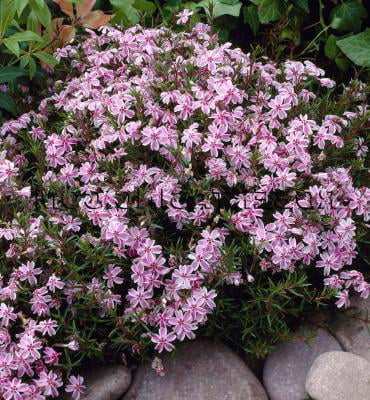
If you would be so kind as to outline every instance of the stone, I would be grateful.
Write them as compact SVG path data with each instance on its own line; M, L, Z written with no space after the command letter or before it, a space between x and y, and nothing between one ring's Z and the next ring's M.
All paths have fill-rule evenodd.
M341 350L340 346L333 336L323 329L311 330L305 327L302 332L294 335L296 338L280 344L269 354L264 365L263 378L264 386L271 400L302 400L306 397L305 388L305 383L307 374L313 362L319 355L328 351Z
M307 376L305 387L308 394L314 400L370 400L370 363L363 358L353 354L341 351L334 351L322 354L315 360Z
M165 375L161 377L153 370L150 364L145 364L139 367L135 375L133 383L123 400L269 400L261 384L246 365L242 361L240 357L223 344L214 344L208 341L198 339L193 341L180 344L176 349L176 354L165 354L161 357L165 371Z
M86 387L86 391L80 398L80 400L116 400L122 397L122 396L127 390L131 382L131 374L129 370L122 365L116 364L110 365L90 366L81 370L80 375L84 377L84 384ZM65 399L71 399L71 395L67 395L62 398Z
M353 298L351 301L351 308L343 312L338 313L336 317L329 325L330 332L334 335L344 350L360 356L370 362L370 298L366 299L363 299L358 296Z

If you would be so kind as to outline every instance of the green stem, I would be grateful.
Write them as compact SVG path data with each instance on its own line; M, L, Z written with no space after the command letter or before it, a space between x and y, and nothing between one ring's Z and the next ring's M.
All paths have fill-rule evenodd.
M329 26L327 26L317 34L314 38L305 48L298 56L301 56L307 52L316 42L319 37L329 29Z

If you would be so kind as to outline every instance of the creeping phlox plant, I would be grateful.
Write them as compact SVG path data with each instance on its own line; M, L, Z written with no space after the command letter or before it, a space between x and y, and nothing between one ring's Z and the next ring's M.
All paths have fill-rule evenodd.
M259 268L267 273L289 273L298 268L321 269L325 284L338 291L338 306L348 306L349 287L367 298L370 287L360 272L349 269L356 254L356 235L368 227L370 188L361 187L366 153L368 113L362 84L353 82L337 104L330 100L337 87L313 63L288 61L280 66L254 59L228 44L220 45L208 26L200 23L188 32L175 33L168 29L144 29L138 25L123 32L113 27L103 27L98 35L91 31L84 42L58 50L56 54L70 69L65 82L57 82L55 92L41 102L39 109L1 126L0 180L1 214L0 345L0 393L5 400L57 397L75 361L108 347L112 336L120 337L124 347L138 353L151 343L158 352L174 350L175 340L192 339L214 309L219 285L253 285L253 270ZM71 376L65 389L78 399L84 387L82 377ZM226 248L237 246L242 259L241 265L225 262ZM57 193L53 198L45 195L46 191ZM179 23L187 22L183 14Z

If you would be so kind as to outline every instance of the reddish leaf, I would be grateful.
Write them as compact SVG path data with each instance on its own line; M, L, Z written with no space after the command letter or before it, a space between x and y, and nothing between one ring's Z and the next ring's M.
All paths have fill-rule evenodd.
M63 27L64 18L54 18L51 22L53 32L55 33L60 32L62 25Z
M62 43L65 45L69 44L74 38L76 33L76 30L74 26L68 25L63 25L60 31L60 37L59 37Z
M73 5L72 3L65 0L53 0L54 2L58 4L62 12L63 12L66 14L73 20L75 19L73 9Z
M82 18L86 17L90 13L96 2L96 0L85 0L81 3L77 3L76 6L76 10L77 18Z
M98 10L90 13L84 18L81 20L83 26L92 29L96 29L104 25L109 22L112 18L114 16L105 14L102 11Z

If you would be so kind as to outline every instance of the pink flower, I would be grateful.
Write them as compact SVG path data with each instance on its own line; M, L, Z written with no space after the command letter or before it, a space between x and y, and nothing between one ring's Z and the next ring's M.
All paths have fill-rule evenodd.
M334 304L336 304L338 308L340 308L344 306L344 308L348 308L350 304L349 298L349 294L348 290L342 290L344 291L340 291L336 297L340 299Z
M149 307L149 303L148 301L152 296L152 292L150 291L145 291L143 287L138 287L138 289L137 290L133 289L133 288L129 290L127 297L127 300L129 300L132 307L137 307L138 305L143 308L145 308Z
M60 147L57 147L52 145L47 148L47 152L46 159L49 163L50 167L55 167L59 165L64 165L65 163L65 159L63 156L65 152L64 148Z
M289 103L285 103L284 100L285 100L282 96L278 95L267 104L270 108L272 117L274 118L279 117L277 118L283 119L287 118L287 113L285 112L291 109L291 105Z
M204 300L200 297L197 298L193 297L189 297L183 307L183 310L190 313L193 321L199 323L203 321L207 313L206 309L204 307Z
M97 176L97 166L95 163L85 162L80 169L79 173L81 177L81 181L85 183L89 182L90 181L95 181Z
M13 312L14 308L10 306L7 306L5 303L1 303L0 306L0 313L1 325L7 327L10 321L14 321L17 319L17 315L14 313Z
M200 67L207 67L208 71L212 72L211 73L215 72L217 68L217 64L221 63L223 59L219 50L220 49L216 49L214 50L210 50L208 51L202 56L197 60L197 65Z
M60 354L50 347L46 347L44 350L44 354L43 358L46 364L55 365L59 362L59 360Z
M196 280L196 276L192 274L193 270L194 269L190 266L186 265L180 265L178 269L176 269L173 273L173 277L175 280L178 289L190 289L191 287L191 282L195 280Z
M293 187L295 184L296 177L296 173L292 172L290 172L289 168L284 168L286 169L277 171L277 176L278 186L280 190L284 190L289 187Z
M10 183L13 177L17 175L18 170L19 169L14 166L14 163L7 160L0 160L0 183L2 182L6 182Z
M124 123L126 118L131 118L134 116L134 112L130 109L130 104L122 99L117 95L113 95L110 101L110 106L108 107L111 114L116 117L117 121L120 125Z
M220 236L219 231L215 230L208 232L207 230L203 230L201 234L201 235L203 239L200 240L198 244L206 249L206 250L211 251L215 248L213 247L218 247L223 243L219 240Z
M157 128L153 127L145 127L142 132L143 135L142 144L146 146L149 146L151 150L159 150L160 144L161 131Z
M24 400L24 396L25 395L21 394L26 392L28 388L28 385L24 383L19 379L17 378L13 378L13 379L8 381L4 386L5 392L4 390L3 396L5 400Z
M216 88L216 90L218 94L218 99L222 100L223 101L227 104L232 103L232 104L236 104L241 103L243 99L242 92L234 86L230 79L225 82L226 83L223 83Z
M44 395L54 397L58 396L59 393L58 388L62 386L62 381L58 376L58 375L51 371L48 373L42 371L39 376L39 378L36 382L37 386L43 389L43 391Z
M46 334L50 336L54 336L56 333L56 329L58 326L57 322L56 320L48 319L49 320L44 320L39 322L38 328L43 335L45 336Z
M274 254L272 258L273 263L278 265L283 269L288 269L292 263L291 254L288 246L282 245L284 246L278 246L274 247Z
M122 272L122 268L118 267L115 267L114 264L110 264L108 267L108 271L104 274L103 278L107 280L107 287L110 288L111 288L115 285L113 284L118 284L118 285L123 283L123 278L117 276Z
M167 351L172 351L174 348L173 344L170 343L176 339L176 335L172 332L168 333L166 327L161 327L159 330L159 334L154 334L151 339L153 343L156 343L155 350L157 350L160 354L164 349Z
M331 270L338 271L341 267L340 259L338 258L336 254L332 253L325 252L325 253L320 254L321 260L316 263L316 267L320 268L324 268L324 275L327 275L326 276L330 274Z
M190 313L189 312L184 314L180 309L179 311L175 311L175 317L170 317L169 320L169 324L174 326L174 331L179 339L180 340L184 340L185 336L191 339L195 337L195 336L192 331L196 328L195 327L191 322L192 322L192 318Z
M60 176L59 180L63 183L67 183L71 186L75 186L75 179L73 178L77 178L79 175L78 171L74 168L73 164L67 163L60 171Z
M42 347L41 341L38 339L30 335L24 335L21 339L19 345L18 344L19 347L22 351L22 356L25 358L31 358L34 360L38 360L41 356L39 351Z
M36 284L37 280L35 275L38 275L42 273L42 270L39 268L35 268L35 262L31 261L27 261L26 264L22 264L19 268L20 274L20 280L23 281L28 280L28 281L31 286Z
M191 148L194 144L198 146L201 142L201 137L202 137L201 133L197 131L199 124L195 123L191 125L190 126L190 127L184 130L181 139L181 143L185 143L186 147Z
M139 255L144 258L147 262L151 262L155 260L155 256L161 253L161 246L157 245L155 245L155 241L148 238L149 239L145 239L145 242L139 246L137 250Z
M197 247L196 245L195 253L188 254L190 255L187 257L193 260L191 266L194 271L200 267L200 268L205 271L209 271L210 269L209 261L212 259L212 254L206 251L204 247L203 247L199 245Z
M49 277L48 281L46 285L49 289L50 291L54 293L56 289L63 289L65 285L60 279L59 277L58 277L54 274L53 274Z
M202 303L202 306L207 308L210 310L215 309L216 305L213 299L217 297L216 291L214 290L208 290L207 288L203 287L199 289L195 291L194 291L193 295L196 300L202 299L200 300L204 303Z
M193 12L187 9L183 9L185 10L176 15L178 17L177 24L177 25L182 24L188 23L187 22L188 20L191 15L193 15Z
M112 220L109 224L107 229L105 233L105 238L108 240L113 239L113 243L114 243L119 245L123 243L127 240L129 236L127 232L127 226L124 224L116 220Z
M81 395L83 394L86 388L83 384L84 378L78 375L77 376L71 375L68 380L69 384L65 387L65 391L69 393L72 393L72 396L74 400L79 400Z

